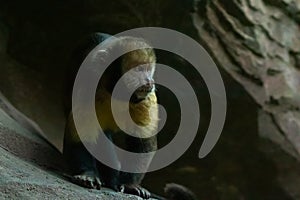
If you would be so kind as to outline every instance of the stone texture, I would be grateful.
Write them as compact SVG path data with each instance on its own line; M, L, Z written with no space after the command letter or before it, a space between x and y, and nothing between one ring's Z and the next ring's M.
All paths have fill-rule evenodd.
M48 144L41 138L36 135L31 133L22 127L2 110L2 106L0 106L0 199L82 199L121 200L139 200L140 198L130 195L126 195L114 192L108 189L104 189L100 191L82 188L69 182L62 174L63 165L63 161L60 153Z
M300 72L298 67L298 63L300 52L300 38L299 15L300 14L299 1L285 0L268 1L252 0L248 1L244 0L239 1L235 0L226 1L222 0L216 0L214 1L200 1L197 8L197 12L193 16L194 24L198 31L200 39L205 45L219 65L223 68L236 80L245 88L257 103L273 119L270 123L274 124L276 128L283 135L285 142L290 144L297 153L293 153L299 160L300 150L299 142L300 132L299 122L300 99Z

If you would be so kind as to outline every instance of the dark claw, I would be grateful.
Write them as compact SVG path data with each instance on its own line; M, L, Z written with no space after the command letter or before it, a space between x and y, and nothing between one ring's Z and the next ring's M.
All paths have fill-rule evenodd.
M142 186L136 185L122 185L120 188L120 192L126 193L129 194L136 195L144 199L149 199L151 196L150 192L144 188L140 187Z

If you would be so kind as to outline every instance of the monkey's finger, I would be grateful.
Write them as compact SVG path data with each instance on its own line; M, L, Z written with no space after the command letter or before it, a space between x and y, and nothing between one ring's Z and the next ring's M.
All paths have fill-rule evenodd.
M141 194L140 190L136 187L129 187L125 185L123 189L123 193L131 194L134 195L141 196Z
M75 175L77 176L73 176L72 181L73 182L80 185L84 187L91 188L93 188L94 187L92 183L94 181L91 178L86 176L87 175Z
M100 190L102 185L102 184L99 178L97 177L96 176L95 181L96 189Z
M82 183L85 187L89 188L93 188L92 179L89 177L83 176L82 179Z
M140 190L137 188L133 188L132 190L132 194L134 194L138 196L142 197L142 195L141 190Z
M145 193L143 190L139 190L140 194L140 197L144 199L145 199L146 194Z
M151 193L147 190L145 192L145 198L149 199L151 197Z
M92 177L87 177L85 183L86 181L87 186L94 189L97 187L94 185L94 178Z
M119 192L124 193L125 193L125 186L123 185L122 184L119 188Z
M139 189L141 196L139 196L145 199L149 199L151 195L151 193L147 190L143 188L139 188Z

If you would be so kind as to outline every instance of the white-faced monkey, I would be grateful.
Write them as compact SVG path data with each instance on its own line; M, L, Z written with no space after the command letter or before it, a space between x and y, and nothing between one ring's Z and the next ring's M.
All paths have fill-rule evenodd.
M125 146L126 150L137 153L157 151L157 143L156 136L152 136L154 131L156 133L158 125L158 110L153 77L155 70L156 57L153 48L144 40L139 38L125 37L121 37L116 39L111 48L118 48L137 47L138 50L131 51L116 59L103 74L98 85L95 100L96 111L100 125L107 137L111 140L119 135L124 136ZM145 175L140 173L130 173L122 172L122 165L118 171L105 166L96 160L85 148L77 133L72 116L72 110L69 110L68 118L65 131L64 144L64 148L63 153L72 171L72 181L82 186L90 188L98 189L102 186L108 187L117 191L121 191L139 196L146 199L155 196L139 185ZM138 134L144 138L134 137L123 133L115 123L111 109L111 101L115 101L121 112L122 108L128 108L129 103L129 110L132 120L138 125L148 127L140 129ZM99 33L95 33L84 42L74 54L77 60L75 72L87 54L100 43L109 37L109 35ZM127 72L134 68L138 73L131 73L124 82L124 88L129 90L137 85L142 85L135 90L129 102L116 98L112 98L112 92L118 80ZM97 135L85 134L84 139L91 142L102 143L97 140ZM173 199L193 199L193 195L188 192L183 192L184 195L179 198L171 194ZM114 152L109 152L113 159L118 159ZM168 190L174 193L176 186L172 186ZM126 124L126 119L121 120Z

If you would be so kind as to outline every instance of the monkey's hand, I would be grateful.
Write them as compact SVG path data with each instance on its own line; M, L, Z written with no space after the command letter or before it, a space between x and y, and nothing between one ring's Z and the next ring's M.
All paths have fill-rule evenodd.
M136 195L144 199L149 199L151 197L151 193L147 190L144 188L138 185L131 185L125 184L120 187L120 192L129 194Z
M71 181L74 182L74 183L87 188L97 189L101 189L101 186L102 184L99 177L96 173L92 171L87 171L89 172L84 172L81 174L72 176Z

